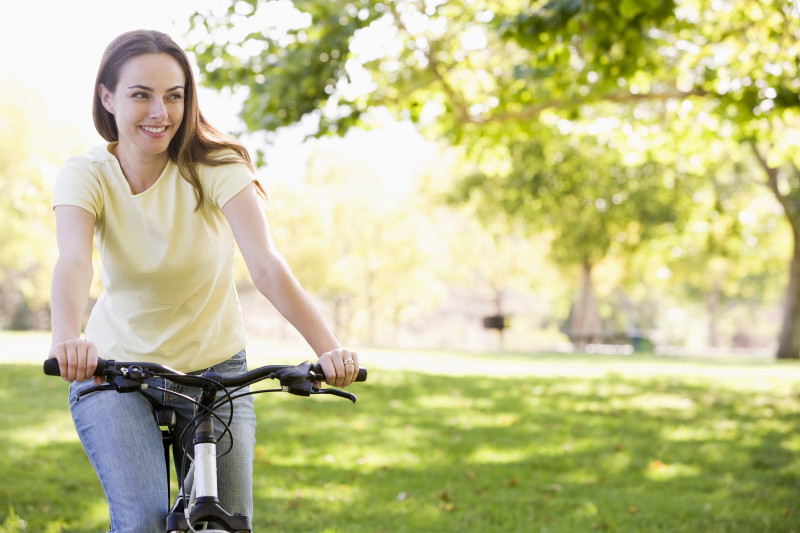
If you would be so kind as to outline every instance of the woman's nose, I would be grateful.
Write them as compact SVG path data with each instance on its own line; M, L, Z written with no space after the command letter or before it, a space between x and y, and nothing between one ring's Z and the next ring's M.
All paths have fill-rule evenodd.
M160 100L154 98L150 106L149 113L150 117L156 119L161 119L167 116L165 104Z

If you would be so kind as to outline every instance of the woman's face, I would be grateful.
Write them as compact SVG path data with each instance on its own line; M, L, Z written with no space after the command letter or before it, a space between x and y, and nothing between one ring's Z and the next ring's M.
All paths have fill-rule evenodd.
M105 108L114 115L119 137L119 149L135 157L144 157L165 154L170 142L180 126L184 115L184 103L186 79L179 63L169 55L160 53L136 56L131 58L123 65L117 86L113 88L100 87L102 101Z

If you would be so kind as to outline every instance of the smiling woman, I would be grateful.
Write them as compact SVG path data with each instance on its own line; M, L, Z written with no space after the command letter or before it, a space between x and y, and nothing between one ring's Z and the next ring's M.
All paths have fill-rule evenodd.
M196 86L186 53L166 34L141 30L122 34L106 48L96 79L93 114L97 131L108 142L66 162L56 181L54 199L59 257L52 276L52 345L49 356L58 360L62 378L70 383L70 408L81 442L101 481L109 506L112 533L162 530L166 516L166 476L161 435L151 415L153 406L168 402L176 408L178 428L192 423L192 401L153 391L152 396L128 395L90 396L78 403L81 393L92 387L97 358L165 364L184 373L216 368L222 375L246 372L244 322L234 282L234 238L256 286L308 342L318 357L327 383L339 388L351 384L359 371L357 354L342 347L316 310L273 243L257 195L265 193L255 179L248 152L238 140L222 134L205 120L198 107ZM229 512L252 515L252 470L255 420L251 395L234 398L230 425L225 425L234 443L218 464L219 504ZM81 337L81 325L92 277L93 236L102 262L102 291Z
M98 132L106 140L116 144L109 148L119 160L126 178L134 192L142 192L154 184L169 159L176 163L182 176L194 189L198 208L202 206L204 199L203 189L195 165L215 166L232 163L243 163L252 171L249 155L240 143L224 135L208 123L199 108L193 72L185 53L168 35L158 32L133 31L121 35L110 44L102 58L95 84L96 89L93 102L93 118ZM265 194L259 183L254 181L255 187L261 194Z
M113 149L134 194L140 193L152 186L160 175L168 159L167 149L183 120L184 108L185 77L179 63L168 54L160 53L136 56L127 61L120 70L119 79L115 86L109 87L102 83L98 83L98 97L104 109L114 117L113 126L120 141ZM155 87L140 84L140 80L153 80ZM125 153L128 149L134 153ZM138 163L140 168L132 166Z

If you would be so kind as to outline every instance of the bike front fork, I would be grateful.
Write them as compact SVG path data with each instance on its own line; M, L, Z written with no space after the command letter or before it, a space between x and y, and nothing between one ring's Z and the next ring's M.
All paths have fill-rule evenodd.
M217 475L217 440L214 434L213 417L203 416L196 429L194 442L193 481L194 503L186 513L187 497L183 494L179 494L167 518L167 533L185 533L195 530L202 523L214 523L218 529L206 530L207 532L252 533L250 517L238 513L230 514L221 507L218 496Z

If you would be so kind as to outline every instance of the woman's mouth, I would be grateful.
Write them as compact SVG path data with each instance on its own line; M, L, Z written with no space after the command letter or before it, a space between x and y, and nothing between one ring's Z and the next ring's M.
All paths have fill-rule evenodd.
M158 136L166 132L168 126L139 126L145 133L153 135Z

